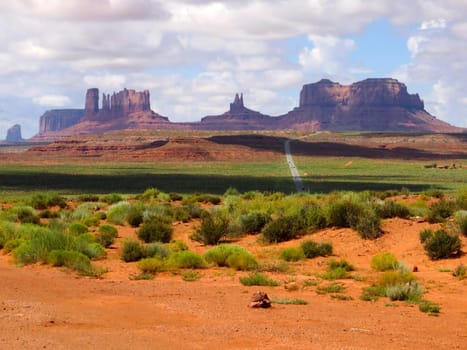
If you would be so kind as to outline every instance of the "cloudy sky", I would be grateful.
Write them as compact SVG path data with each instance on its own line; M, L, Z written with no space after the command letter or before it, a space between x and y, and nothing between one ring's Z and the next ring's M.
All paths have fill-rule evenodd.
M370 77L394 77L405 83L410 93L418 92L425 101L425 108L432 114L455 125L467 127L467 0L219 0L17 0L0 2L0 139L4 139L8 128L17 123L21 124L24 137L30 137L38 132L39 117L48 109L83 108L85 90L97 86L101 92L111 93L125 87L139 90L150 89L152 109L174 121L198 120L208 114L217 114L226 111L236 92L244 92L247 107L272 115L284 114L297 105L301 85L325 78L347 84Z

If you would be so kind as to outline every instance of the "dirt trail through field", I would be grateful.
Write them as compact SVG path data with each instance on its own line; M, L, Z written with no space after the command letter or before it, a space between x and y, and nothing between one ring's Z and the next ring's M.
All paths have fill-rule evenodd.
M302 179L301 178L293 160L291 153L290 142L293 141L289 139L284 142L284 146L286 159L288 165L294 182L296 187L297 192L302 192L305 190Z

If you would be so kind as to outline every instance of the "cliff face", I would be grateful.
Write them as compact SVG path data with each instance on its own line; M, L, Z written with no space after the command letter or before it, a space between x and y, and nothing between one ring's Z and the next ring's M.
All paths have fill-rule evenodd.
M192 128L197 129L206 130L259 130L268 129L274 118L249 109L244 106L243 98L243 94L240 95L236 94L234 101L230 105L230 109L221 115L213 116L207 116L203 118L200 123L193 123Z
M23 140L21 133L21 127L19 124L15 124L15 125L8 129L7 132L6 141L9 142L22 142Z
M435 118L424 110L424 103L417 94L409 94L405 85L394 79L385 78L381 79L369 79L346 86L324 79L316 83L304 85L300 94L300 103L298 107L278 119L277 124L278 128L324 130L399 131L424 131L457 132L461 130Z
M79 122L83 118L84 114L84 110L80 109L61 109L56 110L50 110L46 112L40 117L39 134L43 134L52 132L56 132L69 127Z

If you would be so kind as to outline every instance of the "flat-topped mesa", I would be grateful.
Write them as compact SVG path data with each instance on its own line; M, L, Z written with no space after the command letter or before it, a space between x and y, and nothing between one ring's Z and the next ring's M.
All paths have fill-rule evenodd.
M139 112L150 111L150 95L148 89L141 92L138 92L134 90L129 90L125 88L124 90L117 93L113 92L112 96L108 95L104 102L103 107L109 108L109 97L110 99L110 111L115 114L126 114L135 112Z
M87 118L91 117L95 115L99 112L99 90L96 88L92 88L87 90L85 100L85 118Z
M304 85L300 94L300 107L318 106L322 107L353 106L394 106L401 107L413 110L424 110L424 104L418 94L408 94L406 85L391 78L371 78L349 85L343 85L331 81L327 79L323 79L316 83Z
M6 142L19 142L23 141L23 139L21 133L21 126L18 124L16 124L7 130Z

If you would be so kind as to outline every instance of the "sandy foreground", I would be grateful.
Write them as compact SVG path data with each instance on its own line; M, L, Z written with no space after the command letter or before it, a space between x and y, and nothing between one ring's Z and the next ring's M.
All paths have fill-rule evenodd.
M447 272L438 271L441 267L453 269L461 263L467 264L466 255L459 258L432 262L426 256L418 241L418 231L427 224L395 219L385 222L386 235L375 241L363 241L349 229L326 230L311 236L318 241L326 239L333 242L336 258L344 258L358 267L358 273L371 279L373 273L368 265L374 254L382 250L391 251L410 265L418 267L417 277L428 291L424 297L441 305L441 313L437 318L420 312L416 306L400 302L392 303L383 298L376 302L365 302L358 299L362 288L368 286L368 282L349 280L340 281L347 287L346 293L354 300L336 300L327 295L319 295L314 287L305 287L301 282L323 268L324 260L316 259L296 263L293 274L268 274L273 278L283 282L280 287L246 287L240 284L238 278L246 273L220 268L203 270L201 279L194 282L184 282L179 275L167 273L157 275L155 279L135 281L129 279L130 274L138 272L134 264L128 264L118 260L118 246L110 251L108 258L100 263L110 269L101 280L78 276L74 273L42 265L16 267L9 256L0 254L0 349L262 349L467 349L467 280L460 281ZM252 309L247 307L251 296L255 290L266 291L271 299L298 298L308 301L308 305L289 305L275 304L269 309ZM266 248L253 247L254 237L247 237L239 243L251 250L280 249L276 245ZM292 280L300 287L296 290L289 291L283 281ZM191 242L191 249L202 251L206 249ZM184 235L182 226L176 230L176 235ZM296 241L283 244L288 246L297 245ZM129 230L123 229L122 235L130 235ZM467 242L463 237L464 251Z

